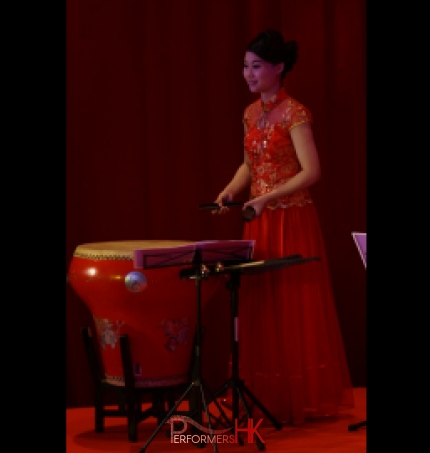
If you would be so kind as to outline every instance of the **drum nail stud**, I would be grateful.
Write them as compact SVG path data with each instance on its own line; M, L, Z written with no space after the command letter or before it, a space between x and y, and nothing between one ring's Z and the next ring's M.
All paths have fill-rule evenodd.
M215 271L218 272L222 272L224 270L224 266L223 263L219 262L217 262L215 267Z
M141 292L146 288L147 284L147 280L145 276L141 272L137 271L133 271L129 273L128 273L125 278L125 285L128 290L132 292Z

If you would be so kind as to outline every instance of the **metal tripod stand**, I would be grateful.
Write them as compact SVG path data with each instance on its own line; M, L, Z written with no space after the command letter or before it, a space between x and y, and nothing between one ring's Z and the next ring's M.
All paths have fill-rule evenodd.
M225 286L230 291L231 305L231 335L232 339L231 354L232 367L231 376L218 391L214 393L215 398L223 394L227 389L232 388L232 420L239 420L239 399L245 412L247 420L251 420L251 409L245 397L246 396L261 410L272 423L276 429L280 430L282 425L255 396L239 376L239 342L237 332L238 306L238 290L240 286L240 271L235 271L231 273L230 279ZM257 447L260 451L265 450L265 444L255 431L254 437Z
M211 415L208 409L208 404L213 401L219 409L222 418L229 424L229 419L216 399L211 395L207 402L205 395L204 383L202 378L201 333L202 335L201 316L201 283L202 279L207 277L208 270L201 260L201 251L197 248L193 261L193 274L188 273L186 278L195 278L196 286L196 336L194 346L194 363L192 381L177 401L171 408L143 446L140 448L139 453L144 453L146 449L162 428L176 412L178 407L188 395L190 399L190 410L189 414L198 424L202 425L202 414L204 409L209 429L212 432ZM217 453L218 449L216 442L212 442L214 452ZM205 443L193 443L198 448L203 448Z
M248 425L252 415L251 406L249 405L246 397L263 412L277 430L282 429L282 425L257 398L245 384L243 380L239 377L239 349L238 326L238 292L240 285L240 277L242 273L257 273L269 270L280 269L289 266L299 264L318 259L318 257L304 258L300 255L292 255L284 258L255 262L250 262L242 264L229 266L220 271L222 273L230 273L230 279L225 286L230 291L231 309L231 336L232 340L231 353L232 368L231 369L231 376L224 384L221 388L214 393L215 398L220 397L227 389L232 388L232 418L239 421L239 400L245 412ZM265 444L256 431L254 431L254 437L257 447L260 451L265 450Z

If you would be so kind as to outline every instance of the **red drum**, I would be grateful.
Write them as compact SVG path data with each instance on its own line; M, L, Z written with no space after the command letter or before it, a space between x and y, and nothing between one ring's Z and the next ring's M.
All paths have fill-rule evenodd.
M115 385L124 386L124 379L119 344L119 334L129 335L131 354L137 387L157 387L175 385L188 382L197 320L197 293L195 279L179 279L180 269L190 267L185 265L147 269L134 269L133 253L135 249L161 248L192 244L188 241L159 241L149 240L90 243L79 245L75 250L69 267L68 280L74 290L86 304L93 316L97 332L106 381ZM217 278L202 279L200 287L200 308L215 294L220 282Z

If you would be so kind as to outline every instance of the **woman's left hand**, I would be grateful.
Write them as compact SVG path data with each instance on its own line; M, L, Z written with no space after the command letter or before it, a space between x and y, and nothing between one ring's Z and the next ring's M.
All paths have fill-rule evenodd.
M248 207L252 207L256 213L255 216L256 217L260 216L263 211L269 200L264 196L263 196L256 198L249 201L245 203L244 204L242 209L244 210Z

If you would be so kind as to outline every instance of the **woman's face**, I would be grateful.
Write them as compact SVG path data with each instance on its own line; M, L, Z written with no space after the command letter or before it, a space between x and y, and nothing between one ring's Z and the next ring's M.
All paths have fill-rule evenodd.
M283 67L283 63L274 64L267 62L252 52L246 52L244 62L243 75L249 87L250 91L255 93L270 92L279 87L281 80L281 74Z

